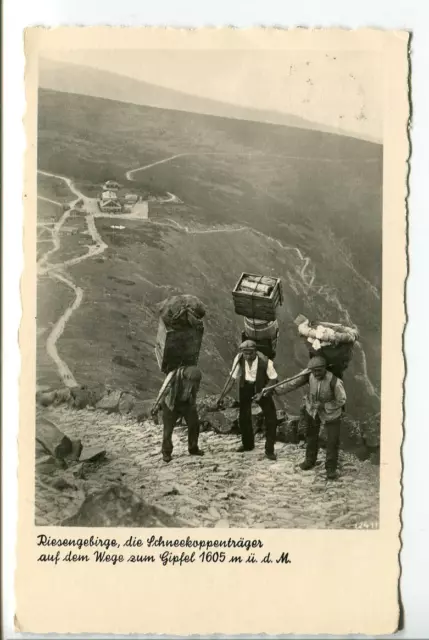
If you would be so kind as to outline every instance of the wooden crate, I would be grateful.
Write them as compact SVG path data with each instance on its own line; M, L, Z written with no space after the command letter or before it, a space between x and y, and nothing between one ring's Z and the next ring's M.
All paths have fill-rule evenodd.
M159 323L155 349L155 353L159 367L163 373L167 373L181 366L193 366L197 365L204 332L204 328L198 329L192 327L188 327L180 330L167 328L161 318Z
M263 296L248 292L243 292L238 290L243 279L248 276L258 277L264 277L256 274L242 273L232 293L233 297L235 314L239 315L262 320L271 321L275 321L277 307L282 305L283 301L283 296L281 282L279 278L273 278L276 282L270 296Z

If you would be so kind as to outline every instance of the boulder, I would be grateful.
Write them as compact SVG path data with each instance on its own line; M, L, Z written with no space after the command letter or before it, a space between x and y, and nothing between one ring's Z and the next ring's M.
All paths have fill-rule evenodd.
M72 448L70 452L66 457L68 462L69 461L75 461L79 460L80 457L83 449L83 446L81 440L77 439L72 439L71 442L72 444Z
M78 409L84 409L87 405L91 403L91 394L88 388L83 385L83 386L71 388L70 393L71 391L71 398L70 403L73 408Z
M151 418L151 411L154 404L154 400L136 400L134 405L129 414L129 417L134 418L138 422L142 422L146 420Z
M56 397L56 392L54 391L45 392L47 391L40 393L36 395L36 399L39 404L44 407L52 405L55 401Z
M210 413L207 419L210 424L212 428L216 433L224 435L232 432L236 418L234 419L233 415L228 415L226 411L219 411Z
M87 495L85 499L77 511L71 516L62 521L61 526L98 527L140 527L144 528L163 527L172 527L176 528L189 527L189 523L172 516L156 506L152 505L141 499L127 487L121 483L113 485L107 488L94 491L91 495Z
M96 409L105 410L109 413L117 412L119 408L119 403L122 395L122 391L118 390L114 391L110 391L99 400L96 405Z
M121 395L118 406L119 412L123 415L129 414L133 408L136 402L135 397L131 394L126 392Z
M66 403L70 403L72 399L72 396L70 388L66 387L56 390L56 395L54 405L58 405Z
M93 462L101 460L106 456L106 450L101 447L94 446L92 447L87 447L83 449L81 455L80 453L79 462L89 462L89 461Z
M219 410L217 407L217 402L220 395L208 394L204 396L201 396L197 401L197 407L199 411L215 412ZM226 396L222 402L222 409L228 409L233 408L238 406L238 402L229 396Z
M53 457L62 460L72 453L73 448L71 439L61 432L53 422L40 415L36 415L36 441Z

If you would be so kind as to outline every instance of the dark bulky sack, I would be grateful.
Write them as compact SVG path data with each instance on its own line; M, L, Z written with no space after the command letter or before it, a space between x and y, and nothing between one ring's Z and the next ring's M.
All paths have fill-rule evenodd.
M202 320L206 313L205 305L195 296L186 294L170 297L159 305L159 309L161 317L166 327L170 329L181 329L189 327L201 328L203 323Z

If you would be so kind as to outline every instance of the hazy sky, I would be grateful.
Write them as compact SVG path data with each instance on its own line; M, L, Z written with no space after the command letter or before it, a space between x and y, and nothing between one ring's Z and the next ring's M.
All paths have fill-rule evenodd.
M295 115L317 122L380 140L382 136L381 104L382 88L381 63L380 56L373 52L364 53L360 52L245 51L200 50L196 51L140 50L105 50L48 52L44 57L98 68L187 93L247 107L272 110Z

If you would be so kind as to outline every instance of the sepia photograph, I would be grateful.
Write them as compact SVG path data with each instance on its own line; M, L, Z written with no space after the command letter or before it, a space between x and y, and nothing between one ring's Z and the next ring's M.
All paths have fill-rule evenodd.
M118 49L108 48L47 49L38 53L37 128L37 250L35 488L35 526L329 530L379 529L382 338L383 178L383 56L376 48L216 49Z

